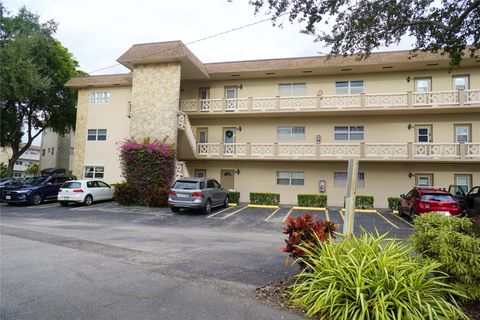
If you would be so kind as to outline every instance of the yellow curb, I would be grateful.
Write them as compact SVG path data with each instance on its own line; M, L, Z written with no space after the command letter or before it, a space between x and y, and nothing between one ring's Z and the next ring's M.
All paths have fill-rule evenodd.
M252 208L267 208L274 209L279 208L279 206L271 205L262 205L248 204L247 207Z
M355 212L364 213L378 213L378 211L377 210L369 209L355 209ZM345 210L346 209L341 209L339 210L344 212Z
M294 207L291 209L296 210L301 210L318 211L325 211L328 210L324 207L321 208L317 207Z
M398 214L398 210L392 210L393 215L394 214Z
M234 207L239 205L236 203L229 203L228 206L230 207Z

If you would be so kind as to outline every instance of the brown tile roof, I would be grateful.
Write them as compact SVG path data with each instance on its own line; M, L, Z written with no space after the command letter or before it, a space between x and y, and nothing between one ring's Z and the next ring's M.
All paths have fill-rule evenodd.
M412 57L411 53L408 51L399 51L372 53L367 59L360 60L354 56L343 57L343 56L327 58L323 56L318 56L274 59L253 60L226 62L210 63L206 63L205 66L209 74L220 73L277 70L284 70L314 68L339 67L356 66L363 66L384 64L407 63L411 61L429 61L448 60L448 56L442 56L438 54L424 53L418 53L417 57Z
M132 79L132 73L126 74L119 74L103 75L89 76L75 77L69 80L66 84L67 87L78 88L92 86L96 87L105 86L127 86L131 85Z

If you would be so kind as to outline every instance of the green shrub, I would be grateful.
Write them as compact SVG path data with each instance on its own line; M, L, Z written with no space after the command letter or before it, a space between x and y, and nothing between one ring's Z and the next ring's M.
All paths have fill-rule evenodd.
M283 231L283 233L288 235L288 239L285 240L286 246L281 250L284 252L289 253L289 258L294 258L302 269L306 266L296 259L299 257L304 255L304 251L298 246L302 245L306 247L313 245L318 241L328 241L335 237L334 233L336 228L332 222L327 221L315 220L315 216L310 214L303 214L296 218L289 216L285 223L286 225Z
M359 209L363 209L374 208L374 197L372 196L365 196L357 195L355 201L355 208Z
M119 183L114 185L114 200L118 202L118 204L126 206L133 205L137 203L139 199L139 194L138 190L135 185L127 183Z
M392 239L388 239L384 236L365 234L359 237L354 236L342 238L338 241L318 242L315 247L302 248L306 254L298 259L307 266L298 276L291 290L291 298L293 303L306 309L308 316L323 319L347 319L351 320L364 319L428 319L432 320L445 319L463 319L467 318L455 301L455 296L463 296L454 286L444 283L446 276L439 273L440 262L426 260L413 256L411 246Z
M280 194L274 193L261 193L251 192L250 195L250 202L251 204L262 205L279 205L280 201Z
M228 195L229 201L231 203L233 203L238 204L240 200L240 192L238 192L230 191Z
M415 232L409 239L418 253L425 257L434 259L442 264L441 270L449 275L452 282L460 286L471 299L480 300L480 238L474 234L472 221L468 218L464 218L448 217L433 213L428 213L415 218L414 223Z
M168 204L168 195L169 189L167 188L148 188L146 192L146 204L151 207L166 207Z
M400 197L388 197L387 199L388 203L388 207L393 211L393 210L397 210L401 199Z
M326 207L327 205L327 196L325 195L309 194L298 194L297 196L298 202L298 206L305 207Z

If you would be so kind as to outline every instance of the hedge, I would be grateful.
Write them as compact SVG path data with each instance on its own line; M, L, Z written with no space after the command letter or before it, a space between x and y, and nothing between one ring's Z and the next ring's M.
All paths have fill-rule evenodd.
M265 193L251 192L250 195L250 202L251 204L262 205L279 205L280 201L280 194L276 193Z
M298 202L297 200L298 206L305 207L318 207L322 208L327 206L327 196L325 195L309 194L298 194L297 196Z
M400 197L389 197L387 198L388 202L388 206L393 212L393 210L397 210L401 199Z
M356 197L355 204L355 208L360 209L374 208L374 197L372 196L365 196L357 195Z
M230 191L228 195L229 201L230 203L234 203L238 204L240 200L240 192L238 192Z

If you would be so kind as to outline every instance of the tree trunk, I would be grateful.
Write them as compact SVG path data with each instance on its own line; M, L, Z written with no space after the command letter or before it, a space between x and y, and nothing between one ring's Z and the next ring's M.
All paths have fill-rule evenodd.
M12 155L12 158L8 160L7 175L7 177L13 177L13 169L16 161L17 161L19 157L18 153L17 155Z

